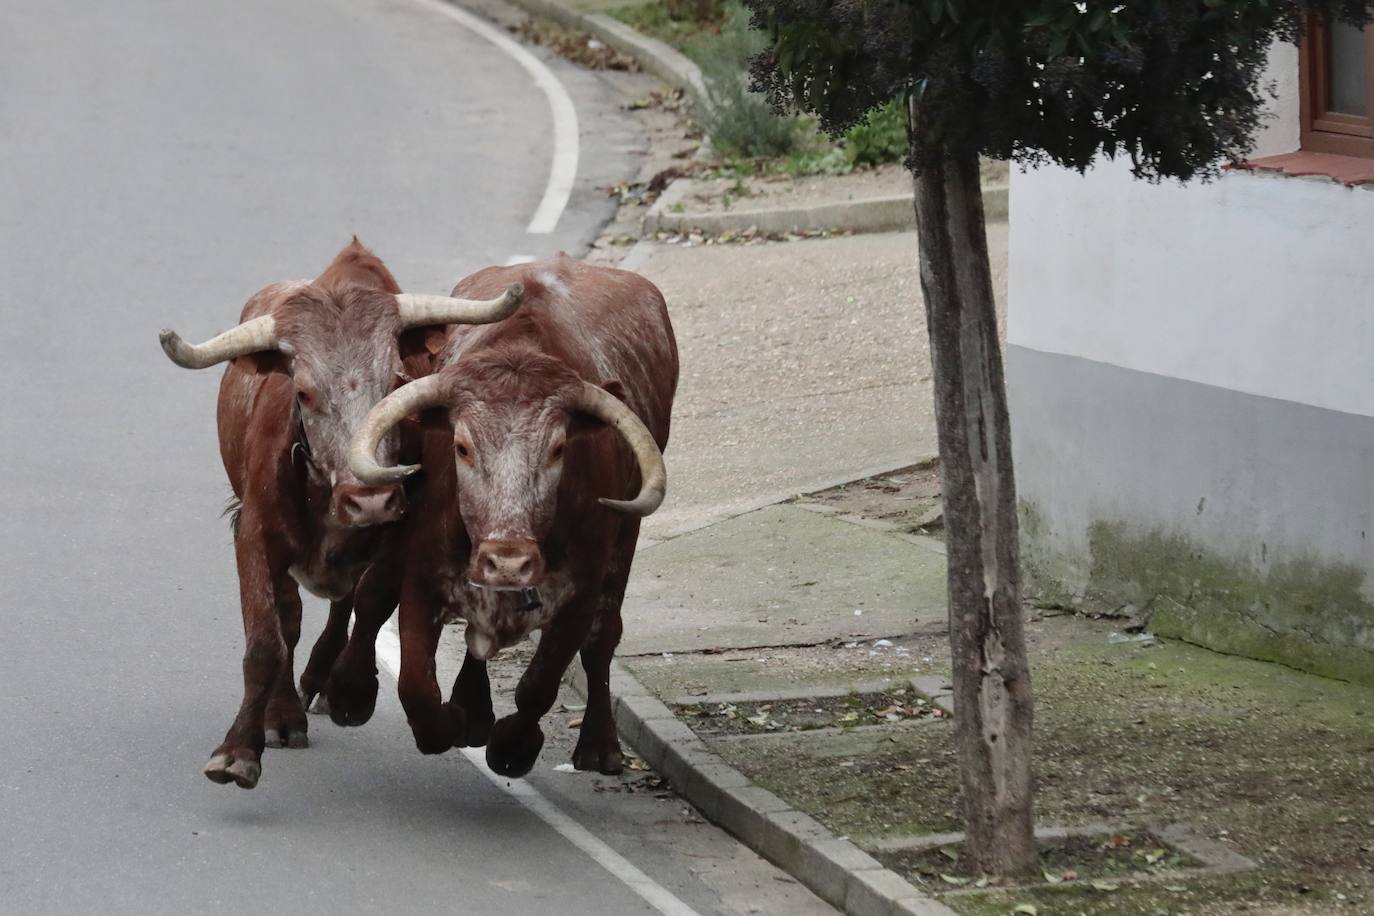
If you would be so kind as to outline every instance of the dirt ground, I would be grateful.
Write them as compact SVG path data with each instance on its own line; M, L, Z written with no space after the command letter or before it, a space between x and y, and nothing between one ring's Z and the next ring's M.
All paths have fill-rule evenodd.
M938 462L932 459L897 471L845 484L800 498L798 502L813 503L832 508L841 513L897 524L906 532L939 535L944 534L940 508L942 490Z
M1027 622L1037 706L1035 761L1038 822L1050 825L1187 823L1199 834L1222 842L1260 864L1258 870L1167 885L1123 882L1110 892L1070 881L1049 889L950 897L945 902L963 914L1004 914L1024 902L1040 912L1097 914L1374 913L1374 709L1374 691L1173 642L1129 640L1110 622L1038 615ZM762 784L860 844L887 836L960 830L960 792L952 722L934 720L891 726L887 739L855 741L850 755L832 741L809 747L806 733L762 739L714 739L717 752ZM833 659L872 661L861 649L824 648ZM927 671L948 663L946 656L927 656ZM797 661L807 671L825 670L814 658ZM862 663L853 669L855 682L867 673ZM924 652L941 652L939 643L926 643Z

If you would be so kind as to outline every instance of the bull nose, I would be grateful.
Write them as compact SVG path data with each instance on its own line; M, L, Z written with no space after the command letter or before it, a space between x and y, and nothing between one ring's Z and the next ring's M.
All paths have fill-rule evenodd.
M383 487L342 487L337 500L337 515L344 523L354 527L363 527L388 523L399 520L406 507L404 491L400 485Z
M537 545L531 541L486 541L479 546L473 559L472 579L475 584L488 588L501 589L519 589L535 587L543 580L544 566L542 555Z

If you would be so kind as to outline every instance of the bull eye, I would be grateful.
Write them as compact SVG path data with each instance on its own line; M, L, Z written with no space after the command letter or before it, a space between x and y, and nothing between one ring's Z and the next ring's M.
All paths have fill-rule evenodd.
M553 464L563 459L565 449L565 442L558 442L551 450L549 454L549 463Z
M470 447L463 440L455 440L455 449L459 457L468 464L472 464L473 461Z
M308 390L300 389L296 395L298 406L305 411L314 412L317 407L317 402L315 396Z

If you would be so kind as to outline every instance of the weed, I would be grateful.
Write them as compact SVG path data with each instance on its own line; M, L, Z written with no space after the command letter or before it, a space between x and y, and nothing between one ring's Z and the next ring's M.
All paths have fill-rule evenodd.
M907 149L906 117L899 102L894 101L869 114L865 120L849 129L845 136L845 147L849 160L854 166L875 165L900 161L905 157Z
M719 36L694 42L689 51L701 68L710 103L709 110L697 111L697 119L721 154L750 157L786 155L796 149L801 133L801 121L796 117L776 114L764 95L750 91L749 60L767 44L765 38L750 28L750 13L738 0L730 0L725 9L725 18Z

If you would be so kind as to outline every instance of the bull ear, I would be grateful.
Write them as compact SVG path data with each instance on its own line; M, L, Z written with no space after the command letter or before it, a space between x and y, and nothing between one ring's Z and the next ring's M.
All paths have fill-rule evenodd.
M246 373L254 375L265 374L273 372L290 372L290 358L284 354L272 351L264 351L236 357L232 362L235 368Z
M437 356L442 352L448 341L447 335L442 329L432 327L425 330L424 335L424 345L427 351L432 355Z

